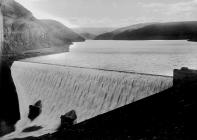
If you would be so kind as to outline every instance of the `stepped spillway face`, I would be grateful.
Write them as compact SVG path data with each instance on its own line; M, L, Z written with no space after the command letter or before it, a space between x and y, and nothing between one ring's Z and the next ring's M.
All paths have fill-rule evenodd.
M11 68L13 78L17 91L18 95L21 119L17 123L15 132L5 137L6 138L10 138L32 136L37 136L48 133L54 132L60 124L60 116L72 110L75 110L77 115L77 123L78 123L96 116L110 111L133 102L167 89L172 86L172 78L170 77L148 75L127 73L122 72L98 70L94 69L70 67L26 62L20 62L18 61L13 64ZM35 104L40 99L42 103L42 112L36 119L31 122L28 118L29 106ZM25 133L21 131L32 126L39 126L44 127L37 131Z

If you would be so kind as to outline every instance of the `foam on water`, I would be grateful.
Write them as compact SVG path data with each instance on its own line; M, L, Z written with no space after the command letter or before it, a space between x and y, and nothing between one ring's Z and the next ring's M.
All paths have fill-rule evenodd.
M164 90L172 86L172 77L155 76L136 74L132 74L121 72L99 70L83 68L79 68L59 66L26 62L14 62L11 69L13 78L17 91L18 95L21 119L16 123L16 131L13 133L4 137L4 139L17 138L15 137L38 136L48 133L54 132L60 123L60 116L71 110L75 110L77 114L77 121L78 123L109 111L120 107ZM39 100L42 100L42 113L32 122L27 118L29 111L29 105L32 105ZM43 127L43 129L34 132L22 133L21 131L26 128L34 125Z

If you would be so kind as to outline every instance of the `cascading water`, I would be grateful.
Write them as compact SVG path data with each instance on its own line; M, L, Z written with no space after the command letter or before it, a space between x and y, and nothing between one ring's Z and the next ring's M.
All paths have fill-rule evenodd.
M71 110L75 110L77 114L77 121L78 123L117 108L141 99L164 90L172 86L172 78L170 77L136 74L112 71L97 70L93 69L61 66L26 62L14 62L11 69L12 71L12 75L17 91L18 95L21 119L16 123L16 131L13 133L4 137L4 139L17 138L15 137L38 136L48 133L54 132L60 123L60 116ZM31 122L28 118L29 106L35 104L40 99L42 103L42 112L36 119ZM33 132L25 133L21 131L30 126L41 126L42 129Z

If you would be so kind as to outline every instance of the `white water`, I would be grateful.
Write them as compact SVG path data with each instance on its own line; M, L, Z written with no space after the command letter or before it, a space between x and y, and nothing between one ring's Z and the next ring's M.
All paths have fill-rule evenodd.
M73 109L76 110L78 123L117 108L164 90L172 86L172 78L170 77L157 76L134 74L121 72L97 70L86 68L78 68L62 66L24 62L14 62L14 63L11 69L14 82L15 83L18 95L20 108L21 120L16 125L16 131L13 133L4 137L4 139L17 138L15 137L37 136L48 133L53 133L60 123L60 116ZM28 106L38 101L38 99L42 101L42 114L32 122L27 118L28 112ZM22 130L33 125L41 126L44 128L35 132L25 133L21 133Z

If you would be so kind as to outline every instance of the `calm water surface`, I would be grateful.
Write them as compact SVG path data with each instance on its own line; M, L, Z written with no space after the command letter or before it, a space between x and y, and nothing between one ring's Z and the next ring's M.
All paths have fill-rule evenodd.
M197 69L197 43L193 42L181 41L87 41L73 44L70 48L70 52L66 53L59 54L40 57L23 60L26 61L55 64L70 66L94 68L110 70L114 70L132 72L147 73L151 74L166 75L172 76L173 72L173 69L178 68L184 67L188 67L193 69Z

